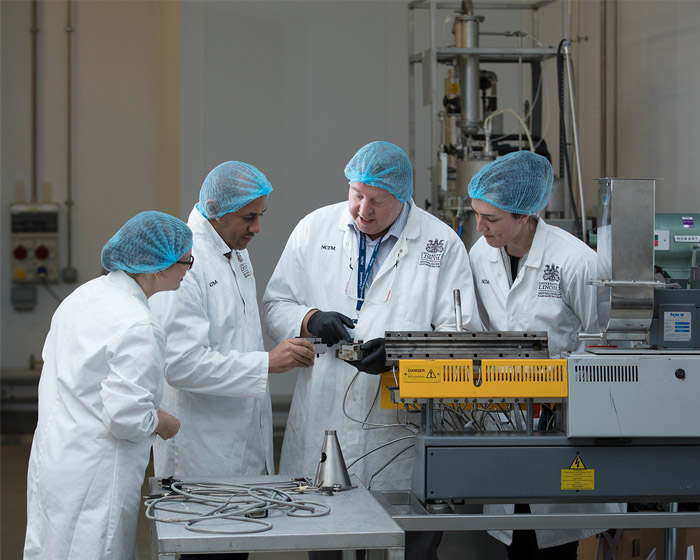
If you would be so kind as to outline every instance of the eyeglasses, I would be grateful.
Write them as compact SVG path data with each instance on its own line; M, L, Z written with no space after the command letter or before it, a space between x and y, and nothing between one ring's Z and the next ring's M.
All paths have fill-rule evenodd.
M189 260L187 261L177 261L174 263L179 264L186 265L188 268L188 270L192 269L194 261L194 257L195 256L191 255Z

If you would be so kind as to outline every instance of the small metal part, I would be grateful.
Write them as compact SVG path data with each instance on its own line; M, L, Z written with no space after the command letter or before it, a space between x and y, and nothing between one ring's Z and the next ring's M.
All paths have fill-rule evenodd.
M328 346L321 341L323 340L319 337L314 337L305 339L314 344L314 354L317 356L323 354L327 352Z
M362 341L359 341L351 343L341 343L340 347L336 351L336 358L346 361L357 361L361 360L364 356L364 351L361 349Z
M459 289L455 289L453 292L454 303L454 307L456 323L456 331L463 331L463 320L461 302L461 293Z
M253 519L257 519L266 518L268 517L268 510L266 509L261 509L257 510L251 511L245 514L245 517Z
M177 483L181 482L180 480L175 478L173 476L165 478L164 478L159 481L161 487L164 489L170 490L172 486L173 483Z

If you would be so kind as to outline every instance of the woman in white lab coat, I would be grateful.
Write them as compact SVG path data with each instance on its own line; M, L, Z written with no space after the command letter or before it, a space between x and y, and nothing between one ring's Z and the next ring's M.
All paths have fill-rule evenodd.
M483 234L469 252L483 324L491 331L547 331L550 357L558 357L562 352L584 349L577 337L578 332L599 331L596 288L586 282L596 275L596 253L579 239L558 228L549 225L535 214L545 208L551 193L553 172L548 159L528 151L518 151L500 158L481 169L468 186L477 222L477 230ZM507 546L509 559L539 559L574 560L577 556L578 540L600 532L605 529L579 530L495 531L489 532ZM534 504L530 506L518 505L517 513L624 512L625 504ZM514 513L514 505L497 504L485 506L485 513Z
M103 247L101 259L108 274L84 283L63 301L54 314L42 354L44 364L39 385L38 420L30 455L27 485L27 525L24 559L131 559L136 557L136 530L141 487L155 434L169 439L180 429L178 419L159 408L163 387L165 333L151 315L147 299L156 292L177 289L191 265L192 232L184 222L166 214L151 211L140 213L127 222Z

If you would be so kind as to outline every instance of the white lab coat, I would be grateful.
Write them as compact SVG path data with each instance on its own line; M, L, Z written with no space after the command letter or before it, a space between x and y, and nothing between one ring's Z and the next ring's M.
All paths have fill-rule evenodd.
M158 420L157 416L163 385L165 334L150 312L146 296L135 280L121 270L83 284L67 297L54 314L42 354L44 363L39 385L38 419L29 462L27 486L27 526L24 559L130 559L136 557L136 531L141 489Z
M550 226L542 219L538 219L538 224L531 248L520 264L517 276L511 287L509 273L501 249L490 247L483 236L476 242L469 253L483 322L491 331L547 331L550 356L556 358L563 352L583 349L585 345L576 338L578 332L599 332L596 288L585 282L596 277L597 256L595 252L581 241L558 227ZM531 504L531 513L584 513L625 511L626 504ZM602 532L604 528L583 530L536 530L539 549L556 546ZM514 513L514 506L507 504L484 505L484 512L491 514ZM512 530L488 531L493 536L507 545L512 544Z
M154 470L156 476L225 476L273 473L272 416L268 380L268 354L264 352L254 274L247 250L233 251L229 260L224 254L231 251L211 225L195 208L189 216L188 223L194 236L192 253L195 259L178 292L161 292L151 298L151 309L160 319L167 334L166 365L166 383L162 407L181 419L181 429L175 437L166 441L158 440L154 446Z
M458 236L445 224L410 202L410 211L403 233L383 263L366 294L366 300L360 312L356 312L358 245L355 234L348 226L350 220L346 202L322 208L306 216L292 233L263 296L263 321L271 337L276 341L299 335L303 319L309 310L337 311L358 320L350 335L357 341L383 337L386 331L455 330L453 289L461 289L464 329L480 330L467 251ZM380 376L361 373L345 362L335 358L333 349L317 357L313 368L301 370L296 385L283 442L280 473L298 476L314 476L320 460L325 430L335 430L347 465L382 444L400 437L411 436L411 431L397 425L397 410L380 410L378 395ZM413 441L410 437L375 452L349 468L366 486L377 471L394 456L400 455L373 480L372 488L409 489L413 459ZM345 392L348 416L368 422L366 426L348 419L343 413ZM347 390L356 374L358 379ZM370 424L393 426L378 428Z

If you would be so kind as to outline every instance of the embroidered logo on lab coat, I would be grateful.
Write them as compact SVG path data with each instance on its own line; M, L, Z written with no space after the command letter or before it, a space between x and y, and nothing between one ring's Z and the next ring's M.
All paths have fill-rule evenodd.
M553 263L550 265L546 265L543 272L542 279L538 284L538 297L555 298L562 298L560 280L560 267Z
M434 239L436 240L429 240L425 248L424 252L421 253L419 264L430 267L439 268L441 265L441 261L444 250L444 240Z
M236 251L236 255L237 259L240 264L240 268L244 278L249 278L247 277L251 276L251 272L248 266L248 263L244 261L243 257L241 256L240 252Z

